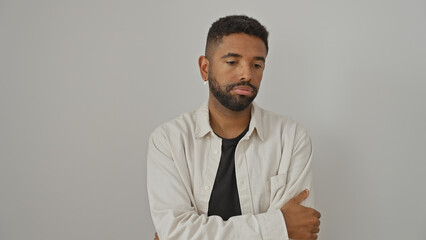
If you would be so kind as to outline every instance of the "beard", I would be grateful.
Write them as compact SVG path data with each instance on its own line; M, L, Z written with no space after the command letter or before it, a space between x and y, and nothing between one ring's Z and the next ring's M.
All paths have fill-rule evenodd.
M209 81L209 87L210 91L217 100L225 107L233 111L241 111L245 109L250 105L257 95L258 88L253 85L247 81L241 81L237 83L229 84L222 88L214 77L209 73L208 79ZM251 96L241 95L233 95L230 91L237 86L250 86L253 90Z

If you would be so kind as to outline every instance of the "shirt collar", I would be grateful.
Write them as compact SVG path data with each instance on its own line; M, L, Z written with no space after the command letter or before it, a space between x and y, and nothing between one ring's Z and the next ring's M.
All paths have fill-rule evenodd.
M213 130L211 128L209 119L208 100L207 100L195 111L195 119L196 123L195 130L195 136L199 138L203 137L209 133L213 134ZM251 117L248 133L241 139L246 139L250 138L255 131L262 142L264 140L263 131L262 113L262 109L253 102L252 104Z
M195 136L198 137L204 137L207 133L212 132L213 134L213 132L210 125L209 119L208 100L207 100L196 110L195 115L195 119L196 123L195 130Z

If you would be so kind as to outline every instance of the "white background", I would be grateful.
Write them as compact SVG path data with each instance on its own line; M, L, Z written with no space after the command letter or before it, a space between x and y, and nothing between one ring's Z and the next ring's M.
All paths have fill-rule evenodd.
M228 14L246 14L256 18L270 30L270 50L263 80L257 102L260 106L298 120L312 135L314 150L314 172L317 208L323 214L320 240L426 239L425 141L426 131L426 2L422 0L386 0L204 1L36 1L0 0L0 240L61 240L152 239L155 232L150 215L146 190L146 153L149 134L159 124L198 107L207 97L208 91L198 74L197 57L203 53L207 31L213 21Z

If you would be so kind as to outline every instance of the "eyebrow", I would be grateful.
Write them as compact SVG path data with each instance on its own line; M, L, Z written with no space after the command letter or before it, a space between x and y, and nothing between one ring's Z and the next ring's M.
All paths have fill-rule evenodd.
M259 60L265 62L265 58L260 56L256 56L258 57L254 57L254 59Z
M241 58L242 56L242 55L235 53L230 52L226 54L221 57L223 60L223 58L234 57ZM255 60L259 60L265 62L265 58L260 56L258 56L254 57Z
M242 55L235 53L230 52L226 54L221 57L221 58L236 57L241 58L242 56Z

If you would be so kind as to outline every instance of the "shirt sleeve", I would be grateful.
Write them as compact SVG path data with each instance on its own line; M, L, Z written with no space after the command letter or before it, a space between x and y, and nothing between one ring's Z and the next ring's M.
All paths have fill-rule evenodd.
M181 168L177 168L174 161L169 143L164 135L157 131L152 134L149 141L147 164L147 183L149 200L152 218L157 232L161 240L174 239L172 240L206 239L225 240L230 239L235 240L242 239L240 240L262 239L266 240L285 239L286 233L284 219L280 210L274 210L259 214L253 215L243 215L231 217L228 221L224 221L218 216L208 216L204 214L198 214L194 202L192 187L185 183L189 177L187 173L182 172Z
M306 130L298 126L295 135L295 139L291 151L283 154L279 168L278 175L274 176L270 179L271 185L271 196L275 196L271 200L271 204L268 211L279 209L287 202L305 189L309 189L310 191L308 198L304 200L301 204L307 207L314 208L314 195L312 185L312 171L311 167L312 157L312 146L311 139Z

